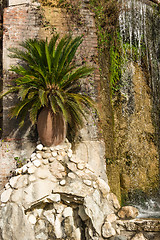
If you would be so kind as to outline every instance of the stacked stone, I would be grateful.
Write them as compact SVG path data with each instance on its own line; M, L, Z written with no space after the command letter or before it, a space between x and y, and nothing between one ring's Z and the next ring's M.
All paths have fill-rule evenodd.
M84 239L103 239L103 235L109 237L117 234L118 230L111 225L117 218L115 214L120 207L117 199L114 194L110 193L110 189L108 183L95 174L89 165L84 162L78 160L72 152L71 145L67 140L64 144L53 147L45 147L41 144L37 145L35 152L31 156L27 163L22 167L15 170L14 175L5 186L1 196L0 226L2 233L2 239L6 240L11 239L11 235L15 239L31 240L34 239L73 239L77 240ZM106 225L108 230L105 231ZM105 223L109 223L109 229L107 224Z

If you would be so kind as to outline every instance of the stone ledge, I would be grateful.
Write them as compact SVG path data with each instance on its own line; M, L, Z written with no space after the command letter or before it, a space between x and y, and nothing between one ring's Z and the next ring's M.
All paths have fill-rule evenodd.
M29 0L9 0L8 2L8 6L14 6L19 5L26 4L30 3L29 4L33 1Z
M134 219L132 220L118 220L116 221L117 225L118 227L119 225L120 230L131 231L137 231L154 232L159 232L160 230L160 219Z

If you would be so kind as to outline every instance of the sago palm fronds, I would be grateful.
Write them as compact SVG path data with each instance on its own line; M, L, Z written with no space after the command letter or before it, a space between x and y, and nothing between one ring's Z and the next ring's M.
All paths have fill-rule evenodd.
M50 107L54 113L62 112L65 119L71 126L72 124L78 128L82 126L85 111L91 107L94 107L94 102L90 97L80 92L80 79L89 75L93 70L93 68L84 66L77 66L73 60L78 47L82 42L82 36L73 39L71 36L66 36L59 40L59 35L54 35L50 41L34 39L29 39L21 43L20 45L23 50L16 48L9 49L11 58L15 58L20 60L19 64L11 67L10 71L16 73L18 77L13 80L13 86L11 86L7 92L1 94L2 97L10 93L16 92L19 97L19 101L13 109L11 113L11 118L20 116L21 118L20 126L23 125L27 112L29 112L29 116L32 124L36 123L38 114L43 107Z

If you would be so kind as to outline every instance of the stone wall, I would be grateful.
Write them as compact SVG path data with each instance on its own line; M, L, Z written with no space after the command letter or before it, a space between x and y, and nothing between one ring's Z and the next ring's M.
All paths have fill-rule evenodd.
M107 182L95 174L94 170L87 164L78 159L76 155L72 153L71 145L67 140L64 144L54 147L48 148L39 143L34 152L23 167L17 168L3 190L1 196L0 219L0 229L1 235L0 239L5 240L13 238L17 240L21 239L25 240L46 239L71 239L75 240L86 239L97 239L101 238L101 229L106 217L118 210L120 206L115 196L111 193ZM110 222L110 231L109 236L115 235L116 233Z

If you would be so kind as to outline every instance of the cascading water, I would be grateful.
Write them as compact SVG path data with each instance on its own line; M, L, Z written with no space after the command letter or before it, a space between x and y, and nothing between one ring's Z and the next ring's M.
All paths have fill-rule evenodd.
M160 22L160 15L158 10L158 6L151 1L137 0L122 0L121 2L122 6L119 18L120 35L121 35L124 63L124 67L122 75L122 80L125 73L125 66L126 62L131 62L130 66L135 66L135 61L141 69L145 68L145 72L148 72L147 78L147 82L148 86L151 91L152 110L151 113L153 125L155 129L155 140L158 151L160 158L160 30L159 26ZM142 204L142 202L135 201L133 204L140 209L140 213L139 217L160 217L160 202L159 197L156 198L145 199ZM129 80L123 84L122 82L121 93L129 99L128 102L132 102L132 105L136 104L129 94L133 91L134 87L133 88L134 83ZM143 98L143 86L141 85L141 81L139 81L139 90L140 98ZM141 109L140 113L144 115L145 106L141 105ZM134 106L131 107L131 103L128 112L132 113ZM137 181L134 175L133 177L133 181ZM134 149L132 149L132 157L134 154ZM130 143L128 140L128 146ZM122 106L122 111L124 110ZM159 193L160 196L160 190Z

